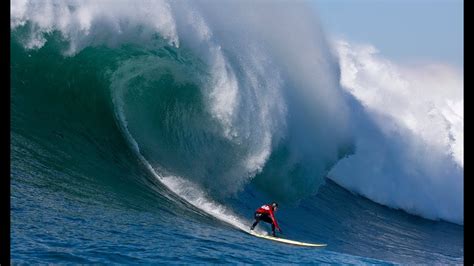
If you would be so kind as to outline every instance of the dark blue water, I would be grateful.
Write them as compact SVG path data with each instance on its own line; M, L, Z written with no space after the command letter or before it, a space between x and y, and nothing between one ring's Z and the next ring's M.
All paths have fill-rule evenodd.
M303 241L328 243L328 247L321 249L296 247L255 238L211 217L196 213L191 206L172 201L148 186L158 186L154 184L138 182L126 173L117 173L113 180L70 174L60 169L46 169L40 160L32 160L32 148L42 154L39 158L50 155L45 151L21 141L15 133L13 137L12 186L12 208L11 253L13 262L40 263L117 263L124 264L147 263L219 263L262 263L266 264L283 263L342 263L347 264L436 263L463 264L463 227L448 223L430 221L384 207L352 194L329 181L322 187L317 195L307 199L295 206L282 206L277 215L286 237ZM246 205L235 211L250 220L252 209L257 203L248 198ZM258 225L268 231L270 226ZM136 175L147 175L139 170Z

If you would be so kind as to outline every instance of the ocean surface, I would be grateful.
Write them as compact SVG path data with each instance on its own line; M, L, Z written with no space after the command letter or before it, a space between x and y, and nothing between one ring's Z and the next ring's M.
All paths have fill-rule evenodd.
M327 40L315 10L307 3L232 1L227 2L207 1L11 1L11 263L196 264L464 264L463 191L462 119L457 111L460 103L457 82L436 83L445 86L424 102L422 89L402 93L392 89L393 82L385 75L376 95L390 96L377 99L370 94L371 78L358 48L346 43L333 44ZM248 234L255 208L272 201L280 202L276 216L286 239L326 244L326 248L305 248L259 239ZM270 226L262 222L257 227L260 233L270 232ZM365 83L355 77L356 73L364 73Z

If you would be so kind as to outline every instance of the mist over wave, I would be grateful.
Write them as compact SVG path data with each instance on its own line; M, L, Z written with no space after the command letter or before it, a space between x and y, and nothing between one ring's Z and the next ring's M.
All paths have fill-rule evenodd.
M218 204L213 200L233 196L251 182L274 199L294 202L314 193L327 175L344 187L380 203L432 219L443 219L462 224L463 152L462 78L448 68L441 66L413 70L399 67L376 56L372 50L353 46L348 43L337 44L339 62L331 52L314 11L309 3L233 1L225 2L203 1L56 1L40 2L26 1L11 1L11 26L15 38L27 49L41 49L57 33L66 44L59 50L64 56L73 57L86 52L88 48L106 47L112 50L114 66L104 65L103 75L108 81L116 120L133 150L150 171L173 191L194 205L208 211L220 208L205 208L205 204ZM98 56L109 57L108 52Z

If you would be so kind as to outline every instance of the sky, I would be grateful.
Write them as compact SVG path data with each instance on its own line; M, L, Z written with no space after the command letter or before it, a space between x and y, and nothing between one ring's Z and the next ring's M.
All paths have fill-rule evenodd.
M428 62L449 64L457 68L463 68L463 48L464 11L462 0L334 0L315 0L313 2L319 15L327 36L331 38L342 38L350 42L355 42L363 44L370 44L376 47L382 55L401 63L419 63Z

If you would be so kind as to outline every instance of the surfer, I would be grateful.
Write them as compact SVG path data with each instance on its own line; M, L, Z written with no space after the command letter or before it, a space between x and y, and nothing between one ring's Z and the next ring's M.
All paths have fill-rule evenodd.
M271 224L272 228L272 234L275 238L275 226L279 231L281 234L282 232L274 216L274 212L277 211L278 205L276 202L274 202L270 204L266 204L262 206L256 210L254 215L255 221L249 230L253 230L257 224L261 221L263 221Z

